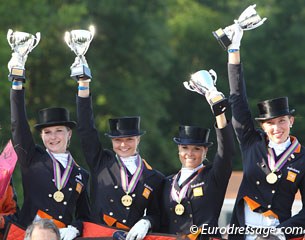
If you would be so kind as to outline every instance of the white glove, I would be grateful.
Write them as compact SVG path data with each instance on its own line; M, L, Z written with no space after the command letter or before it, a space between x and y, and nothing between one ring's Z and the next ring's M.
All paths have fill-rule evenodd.
M286 240L285 234L282 232L280 228L276 228L276 233L274 234L278 239L282 240Z
M257 235L256 240L263 240L267 239L272 240L286 240L286 238L284 234L281 230L280 228L270 228L270 230L271 230L269 234L261 234Z
M18 53L14 52L13 54L12 52L12 57L8 63L8 69L10 73L11 71L11 69L15 67L16 68L23 69L24 71L25 67L25 64L27 59L27 55L23 56L19 55Z
M149 220L145 219L141 219L132 227L126 237L126 240L143 240L146 235L149 229L150 227L151 229L151 224Z
M232 49L236 49L239 50L240 48L241 38L242 40L243 34L243 30L237 22L237 20L234 20L235 24L231 26L225 28L224 31L228 37L231 41L232 42L230 46L229 44L228 50Z
M61 240L72 240L76 238L78 235L79 237L79 230L76 228L70 225L69 224L67 228L61 228L59 229Z

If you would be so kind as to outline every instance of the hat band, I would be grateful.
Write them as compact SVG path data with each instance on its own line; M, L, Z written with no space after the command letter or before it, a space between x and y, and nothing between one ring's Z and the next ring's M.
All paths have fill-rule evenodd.
M278 116L288 115L292 114L293 110L291 113L289 110L290 109L286 109L282 111L272 112L267 113L259 115L259 118L274 118Z
M57 126L66 126L72 129L76 126L76 122L74 121L56 121L52 122L47 122L39 123L35 125L34 124L35 129L39 130L46 127Z
M200 143L204 141L200 140L188 139L187 139L178 139L182 142L189 142Z
M141 132L133 130L124 130L118 131L120 130L115 130L113 131L112 131L106 134L106 135L113 136L118 136L116 137L123 136L132 136L141 135L144 133L142 132Z
M207 142L203 142L202 140L186 139L176 138L175 140L181 144L191 145L192 144L210 144Z

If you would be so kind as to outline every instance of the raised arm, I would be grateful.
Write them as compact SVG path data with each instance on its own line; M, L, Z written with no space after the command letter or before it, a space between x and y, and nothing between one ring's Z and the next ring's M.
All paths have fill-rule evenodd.
M215 130L216 128L218 150L213 162L213 168L214 176L217 182L221 184L225 181L226 183L231 174L232 168L232 159L234 155L235 151L234 142L234 135L231 123L226 119L225 112L228 110L229 106L227 98L225 98L224 94L218 91L215 85L216 85L217 75L213 70L205 71L204 69L193 74L189 82L185 82L184 84L186 88L192 91L195 91L200 94L205 96L206 99L209 104L216 119L216 123Z
M30 163L33 155L35 151L35 145L30 129L27 119L26 113L25 100L25 91L23 85L25 82L25 65L27 58L27 53L22 53L22 54L18 52L18 47L12 48L14 51L10 60L8 64L9 74L9 79L12 83L11 93L10 94L11 114L11 118L12 140L16 152L18 156L18 162L24 166ZM26 39L30 39L34 37L28 33L13 32L10 29L8 33L8 38L10 45L23 44L27 44ZM10 43L14 37L12 36L18 36L22 36L26 35L28 38L24 38L24 42L16 43ZM40 39L40 34L37 33L36 46ZM29 46L33 48L33 46Z
M221 186L224 184L227 184L232 171L232 163L235 152L234 138L234 134L231 122L227 120L225 113L228 109L229 106L227 100L222 93L215 94L211 93L206 95L207 100L209 103L214 102L209 98L212 96L215 98L222 96L222 100L216 103L221 111L215 114L215 110L213 111L215 116L216 122L215 128L217 141L217 151L215 156L213 160L213 176L218 184ZM211 108L216 107L211 104Z
M240 43L243 35L243 31L238 24L235 24L233 34L232 43L229 47L228 52L228 75L230 90L230 101L232 112L232 123L236 133L237 138L242 147L245 147L253 141L257 135L254 134L255 128L248 102L245 80L244 79L243 70L240 58Z
M78 132L80 136L83 150L86 160L90 168L94 169L96 165L101 164L98 162L99 156L103 150L101 141L100 141L98 132L95 125L93 112L92 99L90 95L90 79L85 80L79 80L78 83L77 112L78 122Z

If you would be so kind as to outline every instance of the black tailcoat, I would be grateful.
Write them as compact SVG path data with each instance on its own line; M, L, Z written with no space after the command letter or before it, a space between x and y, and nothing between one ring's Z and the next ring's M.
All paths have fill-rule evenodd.
M264 210L271 210L278 215L280 223L279 227L305 227L305 207L295 216L291 217L291 210L295 195L299 189L302 196L302 201L304 206L305 178L304 179L305 169L305 151L303 145L299 152L294 152L292 157L286 163L277 174L281 178L274 184L269 184L266 180L266 175L271 172L268 166L266 135L260 130L256 129L252 119L248 104L245 83L241 64L229 64L228 69L230 88L230 100L232 109L233 121L232 121L240 146L243 163L243 178L240 186L231 221L231 225L240 226L245 226L244 211L244 203L243 198L247 196L261 205ZM292 179L287 176L292 173L296 178ZM243 235L233 237L243 239Z
M163 175L157 171L145 166L143 170L142 175L133 193L129 194L133 197L133 204L129 207L122 206L121 199L125 194L121 185L120 168L114 152L103 148L102 142L100 141L98 133L94 123L94 119L92 107L92 101L91 97L85 98L77 97L78 131L80 135L84 154L90 169L92 182L91 196L92 206L92 213L96 222L103 223L103 213L115 219L120 223L125 225L131 227L142 218L146 218L150 220L154 231L158 230L160 211L158 201L164 179ZM150 192L149 197L143 196L143 192L148 189ZM146 210L146 217L143 216Z
M67 225L73 225L82 231L81 220L88 220L90 216L90 208L87 187L89 176L88 172L75 164L68 181L65 187L61 190L65 196L63 202L56 202L53 198L53 193L57 191L54 181L53 166L52 160L46 150L39 146L35 145L27 120L24 101L25 95L24 90L11 90L11 113L12 135L12 141L18 156L18 162L21 168L22 180L24 196L24 202L20 212L18 221L21 226L26 227L31 224L35 217L38 210L41 210L50 215L55 219L62 222ZM60 163L62 174L64 170ZM79 186L82 186L81 192Z

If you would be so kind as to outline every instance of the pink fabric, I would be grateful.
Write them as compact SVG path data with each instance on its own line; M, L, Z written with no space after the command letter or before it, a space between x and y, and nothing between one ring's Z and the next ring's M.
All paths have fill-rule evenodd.
M18 158L11 141L10 139L6 146L2 152L0 156L0 198L2 198L8 186L15 167L16 166L17 158Z

